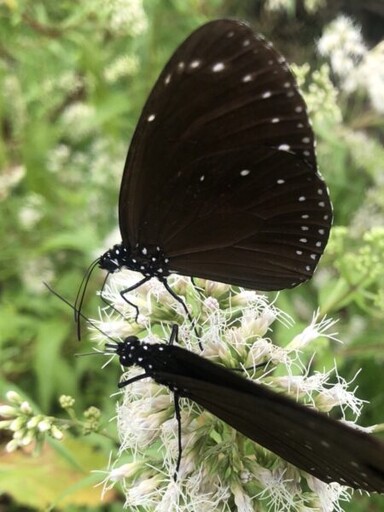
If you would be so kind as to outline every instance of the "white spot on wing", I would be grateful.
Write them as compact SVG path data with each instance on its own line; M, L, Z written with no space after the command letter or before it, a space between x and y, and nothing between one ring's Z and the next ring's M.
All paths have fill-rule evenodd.
M250 174L250 170L245 169L240 171L240 175L244 177Z
M262 94L262 98L265 99L271 97L272 94L271 91L267 91Z
M148 122L152 122L155 118L156 116L153 114L152 114L148 116L147 119Z
M212 71L214 72L218 72L222 71L225 67L225 66L223 62L218 62L212 66Z
M193 61L190 64L190 68L194 69L200 66L201 62L201 61L197 59Z
M290 149L290 145L286 144L282 144L278 146L278 149L284 151L289 151Z

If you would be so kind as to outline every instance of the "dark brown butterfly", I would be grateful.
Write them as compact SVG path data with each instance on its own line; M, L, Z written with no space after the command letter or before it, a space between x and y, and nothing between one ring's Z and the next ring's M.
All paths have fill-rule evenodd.
M243 434L299 468L327 483L336 482L353 488L384 493L384 444L374 437L346 425L280 394L264 386L244 378L231 371L187 350L171 344L177 337L177 326L174 326L169 345L151 344L141 341L135 336L130 336L122 342L110 343L106 345L107 353L117 353L122 366L139 365L145 372L126 381L120 382L119 387L123 387L133 382L150 376L158 383L167 386L175 395L175 408L180 430L180 410L178 404L178 397L187 397L217 416ZM181 444L179 436L179 456L177 469L180 462L181 452Z
M161 280L175 297L166 280L168 274L175 273L203 278L264 291L290 288L310 279L327 243L332 220L332 209L326 186L317 169L314 147L314 138L304 101L286 61L270 43L244 23L234 20L222 19L207 23L192 33L177 49L158 78L143 109L129 149L122 180L119 202L119 220L122 242L105 253L94 264L112 273L124 267L139 272L144 276L137 284L122 291L123 295L154 276ZM83 300L81 292L77 304Z

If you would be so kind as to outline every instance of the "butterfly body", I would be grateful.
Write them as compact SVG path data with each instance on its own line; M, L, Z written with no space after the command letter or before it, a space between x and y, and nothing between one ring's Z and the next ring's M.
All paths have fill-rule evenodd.
M146 277L157 277L161 280L171 274L168 268L169 260L164 254L159 246L149 246L145 245L141 246L138 245L133 249L121 243L122 244L116 244L99 258L99 266L111 273L118 271L122 268L126 268L130 270L139 272Z
M372 436L348 426L276 392L267 387L242 377L233 371L212 362L179 346L159 344L152 344L140 341L137 337L131 336L120 342L106 344L108 352L118 354L121 364L127 367L138 365L146 372L129 380L120 382L119 387L123 387L141 378L150 377L175 393L175 402L180 397L186 397L203 407L244 435L278 455L289 462L327 483L336 481L341 484L370 491L384 492L384 444Z

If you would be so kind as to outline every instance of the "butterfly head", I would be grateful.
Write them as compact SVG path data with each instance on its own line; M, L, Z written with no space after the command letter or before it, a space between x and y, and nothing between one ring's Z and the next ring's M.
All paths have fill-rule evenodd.
M125 367L129 367L135 364L138 364L139 353L141 350L141 343L138 337L134 336L128 336L125 340L121 342L111 343L107 343L105 347L107 354L117 354L119 357L120 364Z
M116 244L110 249L103 254L99 259L98 263L100 268L104 269L109 273L114 273L120 270L124 267L129 267L130 254L130 250L122 243L120 244Z

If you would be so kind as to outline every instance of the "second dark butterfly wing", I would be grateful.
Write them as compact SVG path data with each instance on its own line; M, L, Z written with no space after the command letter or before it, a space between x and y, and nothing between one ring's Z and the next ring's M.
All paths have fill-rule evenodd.
M345 425L251 381L240 378L242 382L238 388L233 383L227 384L225 379L231 371L220 368L221 380L207 382L199 378L194 378L168 373L158 373L155 378L177 388L181 396L186 396L209 411L244 435L296 466L325 482L335 481L353 488L384 493L384 445L372 436Z
M296 285L310 277L327 242L332 216L330 203L325 184L316 172L313 134L309 124L304 101L297 89L295 80L283 58L263 39L254 34L247 25L233 20L218 20L206 24L194 32L181 44L165 67L154 87L143 110L127 157L120 194L119 207L120 226L123 242L130 247L151 245L160 246L170 261L169 266L172 271L265 290L279 289Z
M252 440L283 458L292 464L327 483L335 481L354 488L384 493L384 444L372 436L332 419L264 386L244 378L235 372L223 367L187 350L172 344L177 338L177 326L173 326L169 344L148 344L133 336L126 338L123 342L107 343L107 353L119 355L120 364L127 367L139 365L146 372L135 378L151 377L159 384L166 386L178 396L189 398L215 415ZM133 382L131 378L118 384L123 387Z

